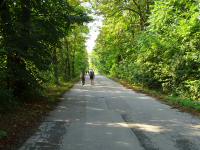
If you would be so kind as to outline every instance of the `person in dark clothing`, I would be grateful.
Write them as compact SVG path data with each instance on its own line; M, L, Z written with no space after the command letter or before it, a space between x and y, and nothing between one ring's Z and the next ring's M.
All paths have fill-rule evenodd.
M81 77L82 86L85 85L85 72L83 71L82 70Z
M89 76L91 81L91 85L94 85L94 80L95 74L94 76L94 71L91 69L89 72Z

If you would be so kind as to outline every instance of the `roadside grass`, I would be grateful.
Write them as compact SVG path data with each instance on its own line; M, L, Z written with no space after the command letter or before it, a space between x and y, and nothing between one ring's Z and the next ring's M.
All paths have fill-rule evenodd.
M74 84L74 82L65 82L67 83L63 83L60 85L59 86L53 85L49 87L46 93L47 97L47 100L51 103L52 103L56 102L60 100L59 97L63 95L64 93L70 89L71 89Z
M183 108L185 108L193 112L195 112L195 111L200 114L200 103L199 101L195 101L190 99L184 99L179 97L173 96L167 96L167 98L166 96L167 100L169 103L178 107L179 106Z
M46 115L57 106L58 102L61 101L61 97L64 93L72 88L74 84L77 80L75 80L70 82L64 83L61 84L63 85L55 86L53 85L48 87L46 94L45 92L46 97L41 98L21 104L11 112L9 111L4 113L0 113L0 149L5 150L17 150L22 143L31 135L34 133Z
M183 98L176 96L172 95L168 95L162 92L161 91L148 89L141 86L137 86L133 84L131 84L123 80L115 79L114 80L118 82L119 82L126 87L132 89L137 92L143 93L153 97L171 106L171 107L179 109L181 111L191 113L195 115L200 115L200 102L190 99Z

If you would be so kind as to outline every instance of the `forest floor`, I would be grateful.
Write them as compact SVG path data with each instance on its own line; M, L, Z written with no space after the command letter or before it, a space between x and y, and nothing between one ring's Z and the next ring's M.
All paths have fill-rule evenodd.
M47 91L47 97L45 98L38 99L34 101L24 103L19 106L14 110L11 112L5 112L4 114L0 114L0 127L1 131L5 134L4 138L0 139L0 150L15 150L31 135L35 132L40 124L48 113L55 108L59 101L59 97L61 96L68 90L72 87L74 83L70 82L59 86L50 87Z

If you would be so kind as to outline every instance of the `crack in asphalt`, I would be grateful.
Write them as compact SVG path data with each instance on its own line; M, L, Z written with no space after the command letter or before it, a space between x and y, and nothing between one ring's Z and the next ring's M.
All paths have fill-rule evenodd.
M152 141L151 141L149 137L146 136L144 132L139 129L135 128L131 127L133 128L129 128L132 132L136 136L142 147L146 150L159 150L159 148L154 145ZM188 139L184 138L184 137L179 135L178 137L178 134L175 138L174 136L175 140L175 146L180 150L198 150L198 147L192 142ZM127 114L121 114L122 119L127 123L130 123L133 122L129 119Z
M145 135L140 129L134 128L130 128L131 132L135 135L136 135L136 136L142 147L146 150L159 150L159 148L155 146L151 140L150 139L150 138ZM127 114L121 114L122 119L127 123L130 123L130 119L129 121Z

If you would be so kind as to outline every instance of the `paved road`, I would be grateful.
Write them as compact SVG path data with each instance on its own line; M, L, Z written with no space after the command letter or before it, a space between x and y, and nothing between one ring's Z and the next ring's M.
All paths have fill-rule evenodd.
M38 130L19 150L200 150L200 119L179 111L157 101L153 98L133 91L125 88L119 84L102 76L96 76L95 85L91 86L88 80L85 86L81 87L80 83L75 85L73 89L65 94L62 101L55 111L51 112L48 118L43 122Z

